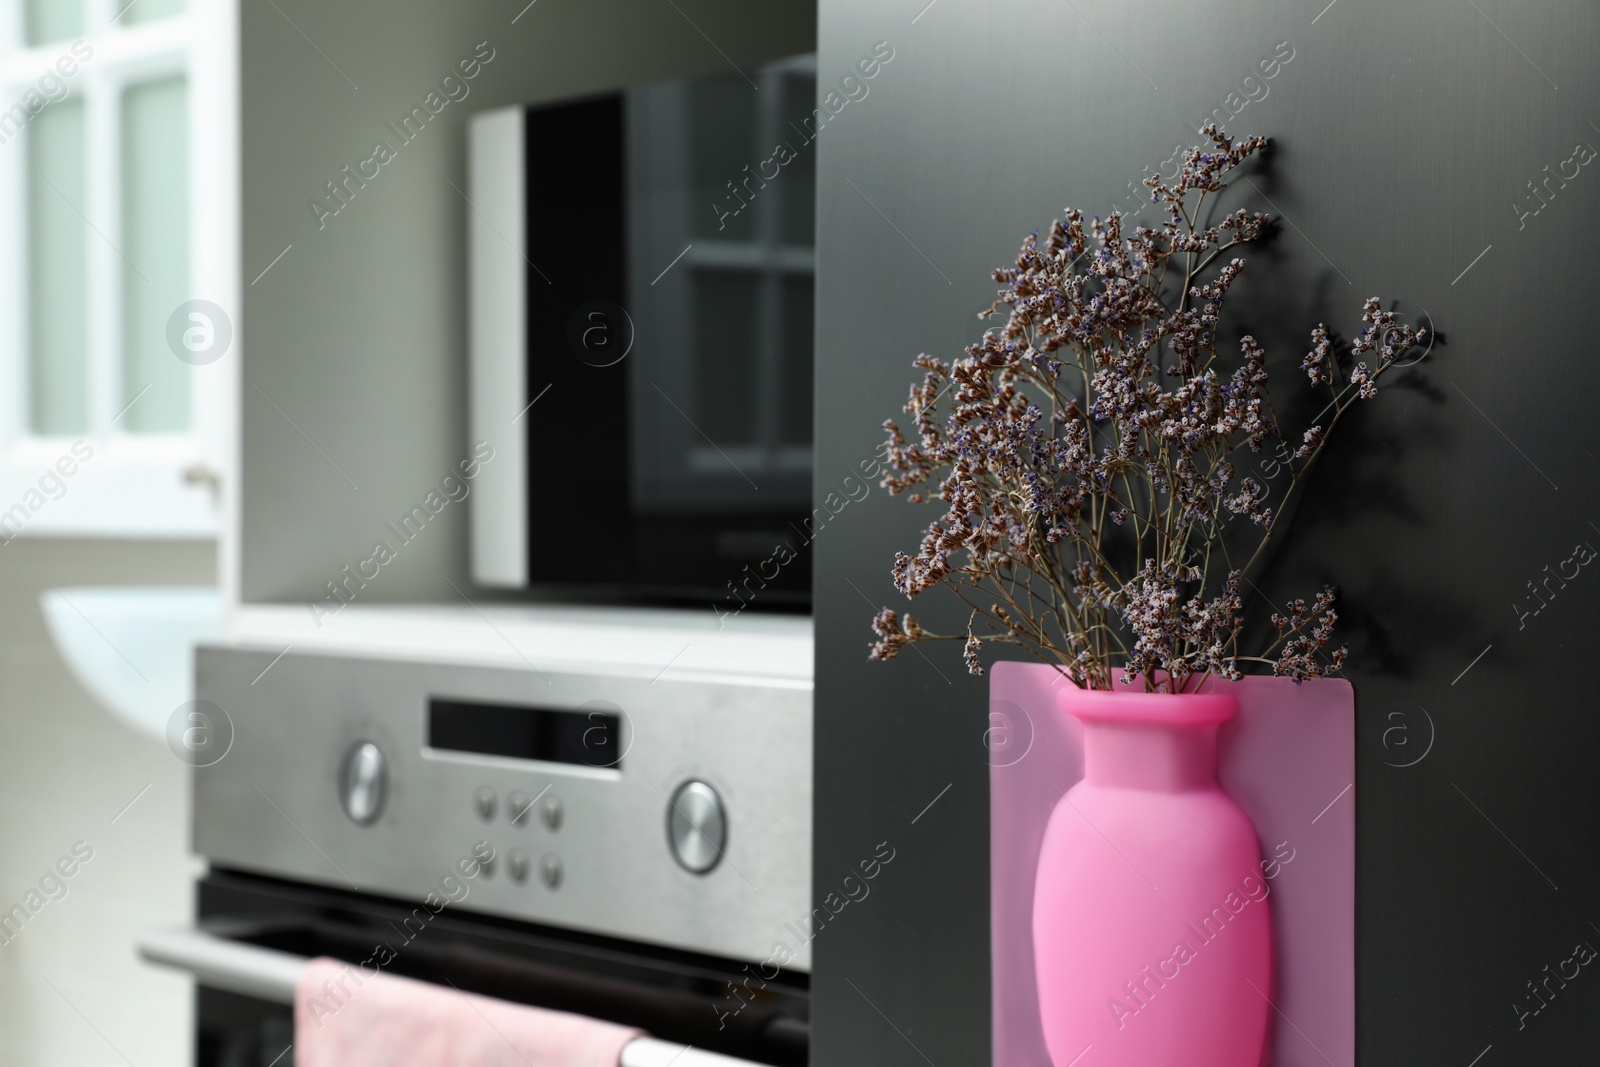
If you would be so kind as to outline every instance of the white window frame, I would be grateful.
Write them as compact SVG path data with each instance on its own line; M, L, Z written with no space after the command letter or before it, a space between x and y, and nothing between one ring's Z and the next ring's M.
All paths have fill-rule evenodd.
M93 449L93 457L77 466L64 494L33 511L16 535L212 539L223 527L233 486L239 353L237 66L237 18L233 0L187 0L183 13L129 26L117 21L129 0L85 0L85 31L76 38L33 47L26 45L23 2L4 3L0 18L0 109L9 108L80 38L94 50L67 82L70 99L84 101L86 160L87 267L89 428L83 435L37 435L30 429L30 361L27 155L32 124L0 146L0 517L22 500L80 439ZM128 433L117 420L124 406L121 232L122 92L129 86L176 75L186 77L189 160L189 291L193 299L209 299L230 314L233 337L231 348L215 363L190 368L190 429L182 433ZM13 528L0 525L0 544L8 540Z

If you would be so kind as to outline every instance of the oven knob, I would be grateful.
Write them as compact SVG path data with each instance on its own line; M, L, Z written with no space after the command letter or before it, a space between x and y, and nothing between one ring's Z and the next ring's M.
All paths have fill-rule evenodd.
M473 851L479 858L479 869L483 877L487 880L493 876L495 865L495 851L487 841L479 841L474 844Z
M552 853L543 856L540 861L540 876L549 889L554 890L560 887L563 874L563 865L560 857Z
M371 741L358 741L348 749L341 766L339 788L341 802L346 815L358 825L366 826L374 822L381 813L386 796L386 760L380 749Z
M474 796L474 806L480 818L486 822L492 820L496 807L496 796L493 790L487 787L479 787Z
M507 813L509 821L513 826L520 827L526 824L527 814L532 805L526 794L520 791L514 791L507 796Z
M716 866L722 855L726 837L726 820L723 804L717 792L705 782L691 779L679 786L670 800L667 813L667 830L670 847L678 863L691 873L704 874Z
M541 806L541 816L549 830L553 832L559 830L563 816L563 806L561 800L556 795L548 795L543 800Z
M511 879L519 885L526 880L529 869L529 859L526 853L520 849L513 849L508 856L508 869Z

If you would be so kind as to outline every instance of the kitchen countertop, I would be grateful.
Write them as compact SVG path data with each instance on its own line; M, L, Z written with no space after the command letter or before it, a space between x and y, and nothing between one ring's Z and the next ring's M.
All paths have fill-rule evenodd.
M483 603L479 605L350 605L316 620L303 604L245 604L235 608L220 645L275 651L437 660L468 664L607 670L632 676L716 679L743 677L790 681L809 689L813 668L813 626L811 617L745 614L720 620L709 612L672 609Z

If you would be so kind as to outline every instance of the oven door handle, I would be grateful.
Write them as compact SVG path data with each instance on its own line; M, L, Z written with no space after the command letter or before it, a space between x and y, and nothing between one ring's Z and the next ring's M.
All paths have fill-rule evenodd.
M202 985L278 1004L293 1006L298 982L309 960L305 957L230 940L198 929L182 928L148 933L137 941L137 951L145 961L189 973ZM649 1037L639 1037L624 1047L618 1067L754 1067L761 1067L755 1063Z
M281 1005L293 1006L297 984L308 962L305 957L234 941L192 928L179 928L148 933L137 941L138 954L147 962L188 972L202 985Z

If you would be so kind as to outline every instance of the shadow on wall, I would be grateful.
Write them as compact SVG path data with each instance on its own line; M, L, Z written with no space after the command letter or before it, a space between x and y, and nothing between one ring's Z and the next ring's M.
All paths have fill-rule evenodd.
M1237 336L1253 335L1266 347L1274 401L1290 449L1302 430L1325 421L1327 389L1312 390L1301 366L1314 327L1325 323L1339 348L1347 349L1360 323L1361 302L1372 295L1410 324L1427 326L1431 340L1382 381L1378 398L1351 408L1318 464L1294 492L1280 543L1294 546L1282 551L1270 547L1252 580L1255 593L1281 605L1298 597L1308 600L1325 585L1335 584L1341 593L1336 643L1350 644L1352 668L1365 672L1409 678L1430 652L1456 653L1464 641L1484 628L1479 606L1461 595L1460 586L1431 581L1427 572L1381 553L1355 550L1355 546L1394 540L1401 530L1411 537L1428 529L1426 503L1417 497L1423 483L1413 475L1459 447L1444 405L1451 400L1440 373L1448 358L1448 335L1408 293L1369 293L1356 290L1332 263L1288 254L1283 241L1295 238L1272 203L1282 199L1272 158L1283 147L1275 143L1221 202L1210 205L1214 219L1239 207L1270 212L1276 220L1261 242L1244 252L1247 263L1229 310L1236 315L1228 325ZM1268 506L1281 506L1287 478L1280 474L1281 457L1270 447L1236 459L1240 476L1251 474L1268 487ZM1271 626L1258 615L1242 644L1255 644Z

